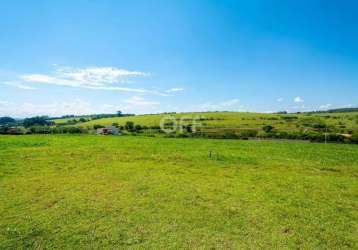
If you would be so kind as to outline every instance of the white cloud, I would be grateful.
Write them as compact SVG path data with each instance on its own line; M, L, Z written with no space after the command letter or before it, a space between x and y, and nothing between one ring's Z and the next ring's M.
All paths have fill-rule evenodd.
M41 83L45 83L70 86L77 87L85 86L86 87L90 86L95 87L106 86L110 84L122 83L127 82L128 78L133 77L141 76L145 76L146 74L142 72L136 71L129 71L124 69L120 69L112 67L93 67L83 68L61 67L56 67L56 69L53 73L49 75L43 74L32 74L20 76L23 80L28 81Z
M90 89L119 91L123 92L144 93L149 93L161 95L161 93L157 91L149 90L139 88L117 87L118 84L128 83L130 78L145 76L148 74L137 71L132 71L111 67L94 67L82 68L64 67L54 66L56 67L55 71L49 74L33 74L21 75L20 79L26 82L39 83L62 86L87 88Z
M298 96L294 98L294 102L297 103L301 103L305 101L300 97Z
M86 67L82 68L58 66L59 65L53 64L54 69L52 72L41 74L37 73L27 74L17 74L13 73L9 79L14 78L9 82L3 83L20 89L29 90L37 89L27 83L36 84L41 84L61 86L90 89L95 90L115 91L128 93L145 94L149 94L161 96L170 96L175 93L183 91L183 88L175 87L162 91L155 88L156 87L147 88L127 86L124 84L132 83L135 78L148 76L148 73L137 71L133 71L112 67Z
M5 101L0 101L0 116L27 117L44 115L53 116L70 115L68 114L79 115L102 113L114 113L119 110L129 113L143 114L146 113L155 113L157 108L160 103L152 101L149 101L141 97L134 96L121 102L114 104L105 103L103 104L96 104L80 99L76 99L72 101L68 101L47 103L33 103L29 102L21 103L16 103Z
M10 105L11 103L12 102L4 101L0 101L0 107L6 107Z
M322 105L318 108L321 109L328 109L332 107L332 104L325 104L323 105Z
M279 97L278 99L277 97L277 102L281 102L285 100L284 99L283 97Z
M12 82L8 81L7 82L3 82L2 84L15 87L19 89L28 90L33 90L37 89L31 86L16 82Z
M33 103L27 102L19 104L7 102L5 105L0 105L0 116L5 115L13 116L18 117L23 117L41 115L45 115L56 116L70 114L78 115L83 114L100 113L104 113L109 111L109 109L105 109L100 105L96 106L92 106L89 102L82 101L81 99L75 99L77 100L66 102L55 102L47 104L43 104Z
M350 108L354 106L352 104L340 105L325 104L323 105L322 105L318 108L321 109L325 109L323 110L329 109L333 109L346 108Z
M148 101L141 97L137 96L134 96L130 98L123 101L124 103L135 106L147 106L151 107L159 104L158 102Z
M239 99L231 99L222 102L216 103L206 103L199 105L199 109L203 111L216 111L227 110L235 108L239 103Z
M168 93L180 92L184 91L184 88L172 88L166 91Z
M85 88L97 90L110 90L123 92L134 93L143 93L141 94L149 93L159 95L166 96L166 94L163 94L157 91L148 90L144 89L136 88L116 87L85 87Z

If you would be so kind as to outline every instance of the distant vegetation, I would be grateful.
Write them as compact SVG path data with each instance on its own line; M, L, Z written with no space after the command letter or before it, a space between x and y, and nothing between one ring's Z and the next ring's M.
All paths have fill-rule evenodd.
M327 113L337 113L352 112L358 112L358 108L341 108L337 109L330 109L326 111L318 111L316 112Z
M85 116L66 116L54 118L44 116L28 118L21 120L17 120L7 117L0 118L0 134L42 134L83 133L95 133L95 129L111 126L119 128L123 134L134 135L169 137L193 137L235 139L285 139L306 140L318 142L326 141L331 142L358 143L358 112L353 112L357 109L344 109L345 112L339 113L332 111L288 114L283 112L273 114L259 113L225 112L183 113L169 113L149 115L141 115L123 114L119 111L115 114L100 114ZM171 133L164 133L160 126L163 117L170 117L163 125L165 129L172 129Z
M71 125L92 120L96 120L104 118L124 117L133 116L135 115L133 114L125 114L120 111L116 111L118 112L114 114L100 114L84 115L80 116L70 115L66 115L59 117L55 117L49 118L57 124L60 125Z
M15 124L16 122L16 120L10 117L0 117L0 125Z

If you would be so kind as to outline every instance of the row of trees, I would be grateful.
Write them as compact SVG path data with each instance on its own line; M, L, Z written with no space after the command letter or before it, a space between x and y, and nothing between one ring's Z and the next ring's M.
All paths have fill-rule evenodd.
M68 126L60 126L56 127L46 126L32 126L28 128L26 128L22 126L13 127L7 126L0 126L0 134L18 135L31 134L79 134L88 133L87 129L82 127Z
M114 114L96 114L83 116L79 116L69 115L60 117L52 118L53 119L59 119L74 118L72 119L67 119L65 122L57 123L59 125L74 125L79 123L83 123L88 121L102 119L102 118L106 118L121 117L134 116L134 114L125 114L120 111L116 111L118 112Z
M305 140L313 142L332 142L347 143L358 144L358 133L355 133L349 136L340 134L332 133L323 133L315 131L289 131L291 132L283 131L279 132L275 131L268 132L255 130L243 130L239 132L233 131L223 131L218 130L214 131L199 131L196 133L178 133L166 134L165 137L201 137L213 139L241 139L245 140L252 139L278 139L301 140Z
M150 129L150 127L139 125L141 124L134 124L134 122L130 121L128 121L124 124L126 125L120 125L117 123L112 123L112 126L117 128L123 131L124 130L128 131L129 132L141 132L143 130ZM93 129L104 128L105 126L99 124L95 124L93 127ZM159 129L159 126L158 127Z
M55 124L54 122L50 121L49 122L49 117L45 116L39 116L35 117L27 118L23 120L16 120L10 117L0 117L0 125L5 126L23 126L27 128L33 126L37 125L40 126L50 126Z
M25 134L40 134L69 133L73 134L74 133L88 133L87 129L79 127L69 126L53 126L56 124L48 119L50 118L46 116L36 116L38 117L33 117L22 120L16 120L10 117L0 117L0 134L12 134L16 135Z

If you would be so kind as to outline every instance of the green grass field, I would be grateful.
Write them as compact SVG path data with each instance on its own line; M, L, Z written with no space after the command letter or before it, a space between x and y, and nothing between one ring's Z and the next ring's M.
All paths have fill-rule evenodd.
M357 249L358 222L358 149L356 145L323 144L291 142L153 138L129 136L107 137L86 135L72 136L0 136L0 249L56 248L63 249L123 248L144 249L235 249L239 248L262 249Z

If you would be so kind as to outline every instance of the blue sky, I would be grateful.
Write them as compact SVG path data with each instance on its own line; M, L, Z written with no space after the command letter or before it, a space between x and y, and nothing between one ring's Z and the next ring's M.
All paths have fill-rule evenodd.
M262 0L240 1L134 1L101 1L97 0L77 1L24 1L9 0L0 2L0 29L0 115L16 116L109 113L119 110L134 113L154 113L168 111L191 111L224 110L265 112L287 110L291 112L342 107L358 106L358 1L311 1L307 0L297 1Z

